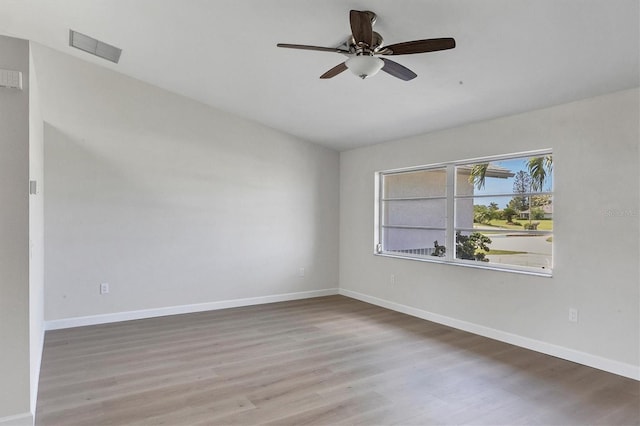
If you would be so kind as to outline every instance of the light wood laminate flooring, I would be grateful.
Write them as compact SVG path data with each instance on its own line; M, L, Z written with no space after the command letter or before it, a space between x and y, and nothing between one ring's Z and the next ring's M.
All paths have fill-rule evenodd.
M442 424L531 425L639 425L639 382L340 296L327 297L46 332L36 416L36 425L240 425L263 424L286 425L320 424L327 425L437 425Z

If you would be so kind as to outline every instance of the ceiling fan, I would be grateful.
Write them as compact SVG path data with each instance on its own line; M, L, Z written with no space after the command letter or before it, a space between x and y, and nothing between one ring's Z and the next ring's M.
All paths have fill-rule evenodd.
M332 68L320 76L321 80L331 78L348 69L358 76L363 79L374 75L381 70L406 82L418 76L414 72L400 64L389 59L376 57L380 55L402 55L431 52L450 49L456 46L454 38L440 38L410 41L384 46L382 35L372 30L377 17L375 13L370 11L361 11L351 10L349 16L352 36L340 46L334 48L294 44L278 43L277 47L340 53L349 57L346 61Z

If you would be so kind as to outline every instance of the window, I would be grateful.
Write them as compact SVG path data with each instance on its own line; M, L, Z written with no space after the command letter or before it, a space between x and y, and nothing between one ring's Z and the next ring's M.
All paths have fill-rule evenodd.
M408 258L550 275L553 264L552 250L553 232L553 161L551 151L538 151L533 153L496 157L382 172L378 173L376 243L376 254Z

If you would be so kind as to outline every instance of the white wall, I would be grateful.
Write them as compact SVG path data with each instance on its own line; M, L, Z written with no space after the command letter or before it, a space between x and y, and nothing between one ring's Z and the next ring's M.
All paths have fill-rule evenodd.
M621 373L639 378L639 241L639 90L635 89L555 107L341 153L341 182L340 289L346 294L417 313L500 338L505 338ZM525 151L552 147L554 158L554 278L548 278L383 257L373 255L374 217L374 171ZM569 307L579 308L579 323L568 323ZM395 274L395 287L389 284L391 274Z
M39 375L44 338L44 235L43 172L44 157L43 136L43 122L40 108L39 91L33 61L30 53L29 82L30 86L29 95L29 179L36 181L37 193L29 195L29 307L30 329L30 370L31 412L35 415Z
M27 423L31 421L30 409L29 328L29 207L28 190L29 168L29 50L28 41L0 36L0 68L21 71L23 75L23 90L0 88L0 362L0 424L9 418Z
M32 49L38 77L45 128L45 319L51 320L274 295L334 289L338 286L339 153L289 136L38 45ZM101 296L98 291L100 282L109 282L112 293ZM304 277L299 276L300 267L305 269Z

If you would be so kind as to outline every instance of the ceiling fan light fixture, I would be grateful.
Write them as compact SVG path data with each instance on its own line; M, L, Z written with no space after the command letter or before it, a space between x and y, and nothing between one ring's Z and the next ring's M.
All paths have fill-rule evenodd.
M381 70L384 65L384 61L374 56L363 55L361 56L354 56L348 59L345 64L350 71L357 76L363 79L370 77L376 74Z

